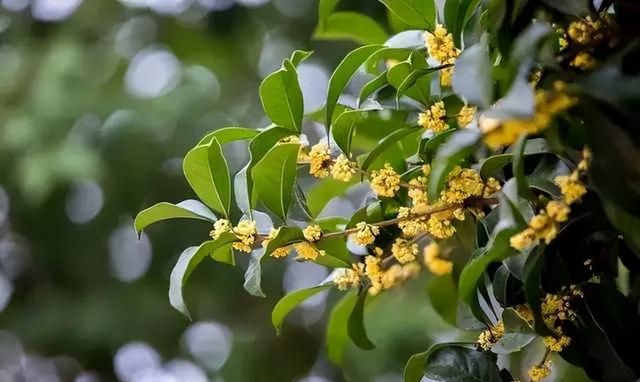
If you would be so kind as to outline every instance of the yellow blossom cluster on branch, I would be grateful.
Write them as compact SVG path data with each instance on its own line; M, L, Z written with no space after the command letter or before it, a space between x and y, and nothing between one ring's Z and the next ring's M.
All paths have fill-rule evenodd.
M418 115L418 124L425 129L430 130L434 132L441 132L446 130L450 127L447 122L446 109L443 101L437 101L426 109L426 110Z
M566 92L566 85L559 81L554 84L553 90L537 90L535 94L534 112L532 118L511 119L502 121L491 118L481 117L479 121L479 126L484 135L484 140L487 145L494 149L514 143L521 135L525 134L530 135L539 133L547 128L553 121L556 116L573 106L578 101Z
M352 161L344 154L340 154L337 158L333 159L326 143L320 142L312 147L308 154L309 172L312 176L319 178L325 178L330 175L335 179L340 181L347 182L357 173L357 167L356 163Z
M378 196L387 197L393 197L400 188L401 179L390 164L385 163L384 168L376 171L373 171L370 177L370 183L373 190Z
M255 221L247 220L241 220L236 227L232 227L230 221L226 219L219 219L214 224L214 229L210 232L210 236L215 240L219 238L222 234L227 232L232 233L237 237L238 241L235 241L232 245L233 248L239 251L250 253L253 249L257 233Z
M464 105L460 110L457 117L457 123L459 128L463 128L468 126L473 120L475 116L476 112L476 107Z
M450 65L454 64L455 60L460 54L460 50L455 47L453 35L447 31L445 27L439 24L438 24L432 33L426 31L426 43L429 55L432 57L442 65ZM451 67L440 70L440 81L441 85L447 87L451 86L453 71L453 67Z
M287 256L289 252L288 247L279 247L272 251L269 256L276 258L282 258ZM268 235L262 242L262 246L266 249L270 241L272 240L279 234L280 228L271 228L271 229Z
M453 263L451 260L444 258L439 244L433 241L424 248L424 263L428 270L433 274L439 276L445 275L451 273L453 269Z
M532 382L537 382L542 380L547 377L551 374L551 361L547 361L540 365L536 365L532 367L528 370L528 374Z
M501 319L496 325L492 326L485 330L481 332L478 338L477 343L483 350L487 351L491 349L493 345L499 341L503 338L505 331L504 324Z
M522 250L534 244L537 240L541 240L548 244L557 236L560 224L567 221L571 210L569 206L579 200L586 192L586 188L580 180L581 176L587 171L591 158L591 152L586 147L583 151L583 157L574 171L568 175L557 176L554 181L560 188L563 198L562 200L553 200L547 203L546 207L542 210L529 221L528 227L519 233L511 237L510 241L510 245L517 250Z

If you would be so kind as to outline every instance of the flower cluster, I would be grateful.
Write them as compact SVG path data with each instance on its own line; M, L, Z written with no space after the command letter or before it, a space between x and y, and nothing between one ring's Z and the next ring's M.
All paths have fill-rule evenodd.
M416 257L418 253L418 245L409 240L402 238L396 238L391 248L391 253L400 264L404 264L415 261Z
M230 221L226 219L219 219L214 224L214 229L210 232L210 236L216 241L223 233L233 233L238 240L231 244L233 248L239 251L250 253L253 249L257 233L256 228L256 222L249 220L241 220L236 227L232 227Z
M554 90L537 90L535 94L535 106L532 118L512 119L502 121L491 118L481 117L479 121L479 126L484 135L485 143L492 148L496 149L504 145L508 145L513 143L523 134L529 135L538 133L546 129L552 122L557 114L558 115L571 107L576 103L576 99L568 94L565 89L566 85L559 81L554 84Z
M303 231L303 235L306 240L310 242L314 242L319 240L320 239L322 235L322 231L319 225L308 225Z
M424 129L431 130L434 132L441 132L446 130L450 127L447 122L446 111L445 106L443 101L438 101L433 104L427 109L423 112L418 114L418 124L424 128Z
M615 36L617 29L615 24L610 16L606 14L601 17L595 18L588 16L570 23L567 34L572 44L581 49L573 58L569 64L572 67L585 71L592 69L597 63L592 54L597 47L605 42L611 47L617 43Z
M428 270L433 274L439 276L445 275L451 273L453 269L453 262L443 257L441 250L440 245L434 241L433 241L424 248L424 263Z
M460 110L457 117L457 123L459 128L463 128L468 126L473 120L475 116L477 108L475 107L464 105Z
M498 342L503 337L505 332L504 323L500 320L496 325L492 326L485 330L481 332L478 338L477 343L479 347L486 351L490 350L494 344Z
M387 197L393 197L400 188L400 176L395 171L389 163L385 163L384 168L376 171L373 171L370 177L370 183L373 190L378 196Z
M370 225L365 222L360 222L356 224L357 231L358 230L354 236L356 243L362 246L366 246L374 243L376 237L380 231L379 227L374 225Z
M548 245L557 235L560 224L567 221L571 210L569 206L579 200L586 192L586 188L579 178L587 171L591 158L591 152L586 147L583 151L583 157L574 171L568 175L557 176L554 181L560 188L563 198L562 200L553 200L548 202L544 210L542 210L530 220L527 228L510 238L510 245L517 250L522 250L532 245L538 240L542 240Z
M365 281L368 281L368 293L372 295L378 295L381 291L390 289L404 282L417 276L420 271L420 267L417 262L411 262L404 264L394 264L385 269L385 261L380 257L381 253L380 251L377 256L370 255L365 257L364 263L359 263L353 264L351 268L344 269L341 274L335 277L333 281L337 286L339 290L345 290L350 288L362 286Z
M307 242L301 242L294 244L294 248L300 258L306 260L316 260L317 258L326 254L324 250L319 250L313 245Z
M320 142L312 147L308 154L309 172L312 176L319 178L325 178L331 175L334 179L346 182L350 181L353 176L357 173L357 167L356 163L352 161L344 154L340 154L337 158L333 159L326 143ZM300 160L300 155L298 159Z
M551 361L544 362L545 363L531 367L528 371L528 374L532 382L537 382L542 380L551 374Z
M460 52L460 50L456 48L454 42L452 34L448 32L444 26L438 24L432 33L426 32L426 43L429 55L443 65L453 65ZM440 82L442 86L451 86L453 72L453 68L449 67L441 70L440 75Z

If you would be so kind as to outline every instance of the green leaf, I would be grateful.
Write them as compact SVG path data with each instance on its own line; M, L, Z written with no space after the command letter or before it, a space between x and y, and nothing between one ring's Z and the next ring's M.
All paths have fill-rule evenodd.
M417 50L423 49L426 45L426 42L424 30L409 30L398 33L387 40L384 44L385 46L395 48L403 48Z
M336 12L329 15L323 23L318 25L313 37L320 40L350 40L362 45L369 44L382 44L388 37L386 31L374 20L368 16L355 12Z
M293 195L292 193L296 178L296 167L299 148L299 144L286 143L282 144L278 144L270 150L266 154L251 170L251 176L255 185L259 198L269 210L276 214L284 220L291 204Z
M538 53L538 48L545 38L551 34L552 29L546 22L534 21L515 39L512 54L511 52L510 64L514 70L517 70L520 64L526 61L528 57L533 57Z
M452 129L435 134L428 138L423 138L420 142L418 150L418 154L422 160L427 163L431 163L435 157L438 149L456 130Z
M475 343L457 342L453 342L449 343L440 343L432 345L427 351L415 354L410 357L405 366L403 373L403 382L420 382L424 376L427 363L433 353L443 348L455 346L471 346L475 347Z
M231 200L231 183L228 166L223 154L221 146L216 138L212 138L210 143L198 146L190 150L186 155L183 162L183 170L186 178L191 187L202 201L208 206L216 212L225 216L229 216Z
M427 290L431 304L435 311L446 321L455 326L456 324L456 316L457 306L453 302L457 301L458 299L457 287L451 274L442 276L432 277L427 284Z
M297 242L303 241L304 237L301 230L296 227L288 227L282 226L275 238L270 240L266 248L260 248L253 251L246 271L244 277L245 280L243 285L245 290L253 296L262 297L266 297L261 288L262 262L271 253L278 248L287 246Z
M327 132L329 131L332 121L333 114L340 95L358 69L371 55L384 48L382 45L366 45L350 52L337 67L330 78L326 104L326 116L325 120Z
M480 173L484 180L486 179L494 174L508 164L512 162L514 156L514 152L505 152L507 153L494 155L484 160L480 164ZM534 138L526 141L523 154L525 156L550 153L551 149L546 140L542 138Z
M143 229L156 222L169 219L180 218L187 218L203 220L213 222L217 219L214 213L209 210L206 206L199 201L195 200L186 200L177 204L173 204L165 202L158 203L138 213L134 221L134 227L139 236Z
M250 139L254 137L259 133L257 130L248 128L240 127L224 127L226 128L221 128L207 134L198 142L197 146L210 144L212 138L216 138L221 145L234 141Z
M502 317L505 329L505 334L492 346L491 351L497 354L508 354L521 351L528 345L535 340L537 336L531 326L512 308L509 308L504 310Z
M326 178L317 182L307 193L307 205L313 217L317 217L332 199L343 196L348 189L355 184L355 180L348 182L344 182L330 178Z
M444 8L444 18L445 24L448 30L453 36L455 45L461 48L461 42L462 32L473 13L480 3L480 0L446 0Z
M387 71L387 82L396 89L396 104L402 95L405 95L420 102L429 103L430 87L431 76L427 76L433 71L426 69L415 69L410 62L400 62Z
M526 141L526 134L524 134L519 137L517 141L514 145L514 151L515 153L513 158L512 171L517 184L518 194L527 197L531 198L535 197L529 189L529 185L525 176L525 169L524 165Z
M300 304L307 299L323 291L330 289L334 284L327 284L310 288L298 290L285 295L282 299L280 299L273 309L272 314L272 323L277 333L279 334L284 320L289 313Z
M266 77L261 84L259 90L261 101L266 114L274 124L286 128L300 134L304 110L303 97L298 80L296 69L289 59L285 59L283 63L282 68Z
M257 201L257 197L253 180L250 175L253 168L264 156L269 150L276 145L278 141L291 135L291 131L283 128L276 127L272 127L261 132L249 142L249 149L250 159L246 166L236 175L235 192L236 200L239 207L243 212L248 213L255 207Z
M435 26L436 8L434 0L380 0L393 14L405 23L412 29L419 29L432 31Z
M473 152L481 136L478 131L466 129L456 131L451 135L447 141L440 146L432 163L432 169L430 174L429 187L429 197L434 201L437 197L444 184L449 172L465 158Z
M297 227L290 227L284 226L280 227L279 231L276 237L269 241L268 245L265 249L264 256L268 256L269 255L278 248L285 247L292 244L303 241L305 240L301 229Z
M329 268L341 268L345 267L349 268L351 265L349 259L349 255L344 238L336 237L324 238L315 243L316 247L320 250L325 250L325 255L317 258L314 262Z
M401 140L405 137L413 133L419 133L423 130L420 128L412 127L408 127L403 129L397 130L387 136L381 140L375 148L369 153L361 164L361 168L366 171L373 164L375 160L387 150L391 148L395 144Z
M357 102L358 107L371 95L375 93L388 85L387 78L387 73L383 72L368 82L361 88Z
M370 350L375 348L375 346L368 337L364 325L364 312L365 304L368 294L366 290L360 291L360 293L348 321L348 331L349 337L359 348L366 350Z
M453 77L453 88L454 92L467 102L478 106L482 108L488 108L491 104L493 100L492 67L489 56L489 52L486 35L480 42L464 50L460 56L456 59Z
M604 210L612 225L622 234L625 241L637 254L640 254L640 217L634 215L606 200L603 203Z
M230 233L224 233L216 240L203 242L199 247L189 247L181 254L171 273L170 278L169 298L172 306L190 319L190 315L185 303L183 295L183 288L186 284L192 272L205 257L210 256L219 261L229 263L229 259L225 259L216 255L219 253L228 253L222 249L227 249L231 243L237 240L236 236Z
M495 358L488 353L459 347L446 347L437 350L428 358L424 376L434 381L451 382L503 382L498 369Z
M340 300L332 309L328 319L326 335L327 353L330 360L336 364L341 365L343 361L344 349L349 340L348 323L358 298L356 291L352 290L343 297Z
M367 111L359 110L352 110L341 113L335 120L331 133L338 147L349 157L351 157L351 143L358 123L365 119L367 115Z

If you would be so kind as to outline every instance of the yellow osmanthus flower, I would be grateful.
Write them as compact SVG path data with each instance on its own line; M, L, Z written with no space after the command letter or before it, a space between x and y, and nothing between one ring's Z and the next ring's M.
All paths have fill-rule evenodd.
M458 114L457 119L458 127L463 128L469 125L473 120L475 116L476 112L476 107L470 106L466 106L465 104L460 110Z
M398 264L394 264L383 272L381 279L382 290L386 290L394 287L404 282L417 276L420 271L420 265L416 262L411 262L402 265ZM374 295L378 293L378 292L369 288L369 293Z
M312 147L309 153L309 158L310 166L309 173L314 176L318 178L324 178L329 176L329 170L331 166L332 161L328 147L326 143L321 142L317 144Z
M365 274L365 265L362 263L357 263L353 264L351 269L347 268L343 269L343 273L339 275L334 278L333 282L339 290L346 290L352 287L357 287L360 285Z
M455 46L452 34L448 32L443 25L437 24L432 34L426 31L426 43L429 55L441 63L445 63L451 59L455 59L459 55L459 51Z
M585 185L580 181L578 172L574 172L569 175L564 175L558 176L554 179L554 183L559 186L565 202L568 204L572 204L580 199L587 191Z
M427 163L427 164L422 165L421 170L425 176L429 176L431 172L431 165Z
M453 72L454 68L453 67L449 67L440 70L440 85L443 87L451 87L452 85ZM455 60L453 59L443 63L444 64L453 64Z
M477 343L483 350L487 351L491 349L493 345L497 342L504 336L505 330L503 322L499 321L496 325L489 328L481 332L478 338Z
M457 166L449 173L444 189L441 192L440 197L441 201L447 204L459 204L471 197L479 197L483 195L485 185L477 170L467 168L463 169Z
M587 16L586 18L571 22L568 28L568 35L571 39L573 41L581 45L586 45L598 43L605 39L604 29L609 23L607 18L594 20L591 16Z
M362 246L366 246L374 243L375 237L379 234L380 230L377 226L367 224L366 222L360 222L355 225L358 230L355 235L355 239L356 243Z
M233 232L239 240L239 241L233 243L232 247L237 250L248 253L252 251L255 238L257 233L256 228L256 222L249 220L241 220L237 226L233 228Z
M389 163L385 163L384 168L376 171L373 171L370 177L370 183L373 190L378 196L387 197L393 197L400 188L400 176L395 171Z
M294 248L298 254L300 258L307 260L316 260L318 257L326 255L324 250L319 250L311 244L307 242L302 242L294 244Z
M576 55L569 64L572 67L579 69L583 71L588 71L592 69L596 66L597 62L595 58L591 54L587 52L580 52L576 54Z
M418 252L418 245L409 240L401 238L397 238L392 245L391 250L392 254L400 264L405 264L414 261Z
M561 352L565 348L570 345L571 338L563 335L557 338L553 336L547 336L542 339L545 345L550 351L557 352Z
M564 222L568 220L568 216L570 212L570 207L566 203L562 201L553 200L548 202L545 208L546 214L552 219L556 222Z
M306 240L310 242L314 242L319 240L320 239L322 235L322 231L319 225L310 225L303 229L303 235Z
M438 101L433 104L427 109L423 112L418 114L418 124L424 128L436 132L441 132L447 130L449 126L446 121L446 111L445 106L443 101Z
M576 312L571 307L571 300L577 298L582 298L583 294L582 290L574 286L567 293L561 294L553 294L547 293L542 302L541 309L543 320L547 326L553 329L558 333L562 333L562 329L560 325L562 321L573 321L576 317Z
M413 205L416 205L422 203L428 203L428 197L426 191L426 187L427 181L426 177L419 176L419 177L413 179L409 181L408 195L412 201Z
M547 361L547 362L541 365L535 365L528 369L528 374L532 382L538 382L548 377L551 373L551 361Z
M210 232L210 236L215 240L217 240L222 234L223 233L228 232L232 232L232 227L230 221L226 219L218 219L214 224L214 229Z
M286 247L278 247L268 255L271 257L278 258L282 258L287 256L290 250ZM273 240L278 234L281 228L274 228L272 227L267 237L263 240L261 244L262 244L263 248L266 248L271 240Z
M398 222L398 226L402 231L404 236L409 237L413 237L420 232L427 232L426 218L419 216L409 218L412 214L412 209L405 207L400 207L397 217L398 219L402 219Z
M369 291L370 294L375 295L382 291L383 287L382 280L384 272L383 272L381 263L381 259L375 256L370 255L365 257L365 273L369 280L371 284Z
M484 186L483 197L487 198L499 191L501 190L501 186L498 180L492 177L489 177L486 181Z
M532 323L534 320L534 316L532 311L528 304L522 304L521 305L517 305L515 309L519 316L523 318L526 322Z
M357 166L355 162L349 160L344 154L340 154L333 165L331 169L331 174L334 179L341 181L346 182L350 181L353 176L357 173Z
M568 109L578 101L575 98L567 94L565 89L566 85L559 81L554 84L554 89L549 91L540 89L535 92L535 101L534 114L532 118L518 119L513 119L502 121L490 118L482 117L479 120L479 127L484 135L484 140L487 145L494 149L514 143L522 134L535 134L540 132L547 128L552 122L556 115Z
M424 263L428 270L435 275L440 276L452 273L453 268L453 264L451 260L446 259L441 256L441 250L439 244L434 241L433 241L424 248Z

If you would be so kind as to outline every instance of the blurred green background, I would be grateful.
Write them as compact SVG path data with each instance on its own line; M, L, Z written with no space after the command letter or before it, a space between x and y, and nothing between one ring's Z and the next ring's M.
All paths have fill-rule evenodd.
M253 381L400 381L401 369L410 354L426 349L435 340L454 339L461 333L438 316L428 302L424 278L375 300L366 321L377 349L366 353L349 346L343 369L329 363L323 352L324 321L336 296L318 295L292 314L279 338L270 325L270 309L285 292L313 285L327 276L327 271L313 264L283 262L268 266L265 272L266 299L251 297L242 289L244 258L236 269L206 261L193 275L186 293L195 322L189 322L169 306L167 294L169 272L183 248L201 242L211 228L203 223L182 221L157 225L138 239L133 231L132 216L157 201L179 201L193 197L181 175L181 157L207 131L227 126L263 127L268 125L259 103L257 85L296 48L316 51L299 69L307 112L321 108L330 72L353 43L312 41L318 2L303 0L2 0L0 14L0 381L150 382ZM343 1L345 7L362 10L384 22L385 11L377 1ZM237 169L245 158L242 144L228 150ZM304 127L310 141L315 141L324 129L310 122ZM334 202L330 209L354 209L356 202L347 198ZM445 299L451 292L445 283L438 291ZM524 368L533 361L523 359Z

